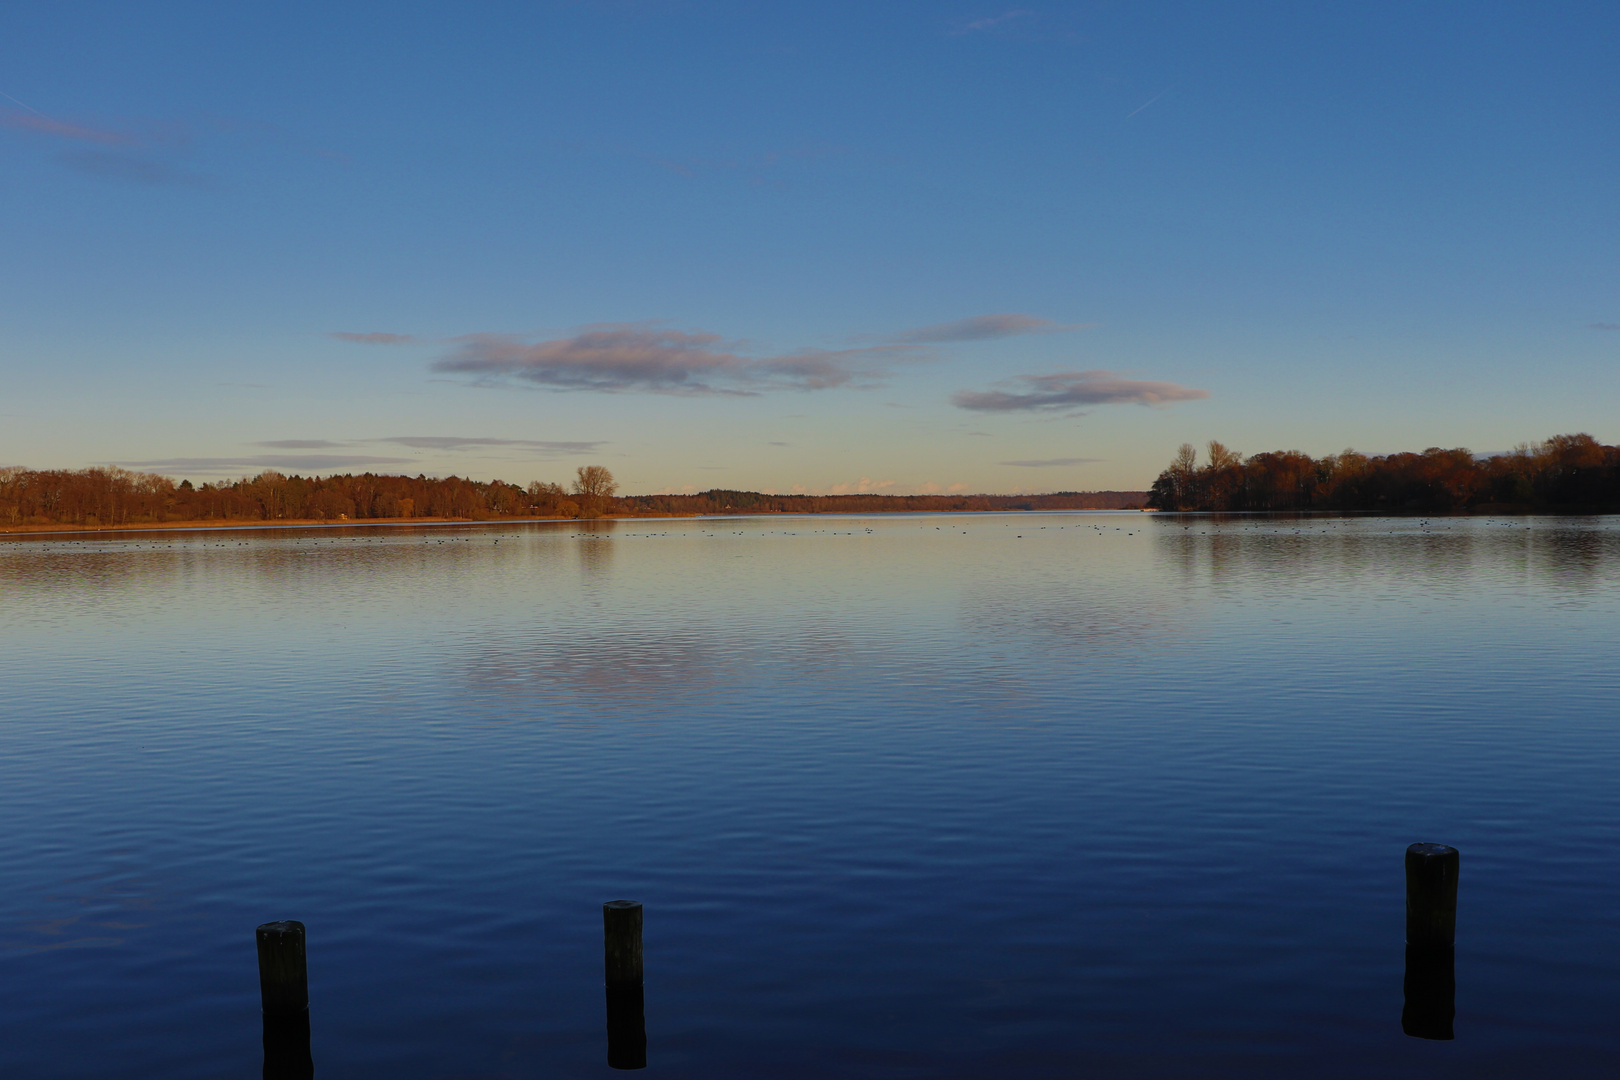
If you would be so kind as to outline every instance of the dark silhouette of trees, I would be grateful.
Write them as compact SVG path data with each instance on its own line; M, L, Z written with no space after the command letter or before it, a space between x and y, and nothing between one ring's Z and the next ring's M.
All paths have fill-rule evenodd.
M178 522L327 521L430 518L470 520L522 517L576 517L615 513L633 515L1072 509L1142 506L1145 492L1062 493L1026 496L779 495L718 489L698 494L616 497L617 485L607 468L590 466L579 469L571 493L556 483L535 481L525 488L497 480L486 483L458 477L437 478L369 474L305 477L268 470L250 478L201 485L117 468L70 470L0 469L0 527L67 525L93 528Z
M1243 458L1217 442L1210 442L1208 463L1199 467L1192 446L1184 444L1149 491L1148 505L1157 509L1216 511L1271 510L1340 510L1432 512L1473 509L1535 509L1620 510L1620 447L1606 446L1587 434L1555 436L1536 446L1522 445L1510 453L1480 457L1465 449L1430 448L1422 452L1371 457L1349 450L1316 460L1298 451L1266 452Z
M715 514L937 512L1102 509L1140 509L1144 504L1146 493L1139 491L1064 492L1036 495L894 495L860 494L819 496L774 494L723 489L713 489L695 494L625 496L617 500L622 512L637 514Z

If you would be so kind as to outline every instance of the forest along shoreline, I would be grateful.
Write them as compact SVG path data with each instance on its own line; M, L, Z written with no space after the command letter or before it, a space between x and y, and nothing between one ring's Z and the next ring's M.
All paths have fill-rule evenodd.
M1049 509L1035 510L1013 508L981 510L903 510L783 512L778 515L755 511L704 513L603 514L592 517L558 517L448 518L443 517L342 519L221 520L214 519L121 525L98 525L94 526L51 524L11 526L0 525L0 539L38 535L130 533L186 531L257 531L316 528L330 529L444 525L466 526L535 524L575 522L689 519L718 516L800 516L804 514L876 513L898 514L1055 512ZM1145 507L1080 507L1063 509L1148 512Z
M1258 453L1247 457L1215 440L1208 442L1205 462L1200 465L1196 448L1185 443L1153 484L1146 505L1157 510L1213 512L1272 511L1370 512L1377 514L1430 513L1475 513L1498 514L1557 513L1591 514L1620 512L1620 446L1606 446L1587 433L1554 436L1538 444L1521 444L1509 452L1477 454L1464 447L1370 456L1351 449L1316 460L1298 450Z
M590 519L680 518L725 514L924 513L1143 509L1146 491L1059 492L1035 495L782 495L720 488L698 493L620 496L610 471L600 466L580 467L571 487L537 481L525 488L499 481L364 474L302 477L268 470L250 478L193 486L190 481L110 467L73 470L0 469L0 535L190 529L514 523Z

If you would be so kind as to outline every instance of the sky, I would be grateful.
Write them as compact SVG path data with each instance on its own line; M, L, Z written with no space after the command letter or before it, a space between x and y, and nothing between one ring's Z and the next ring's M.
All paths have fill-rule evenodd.
M695 0L495 3L58 3L6 6L0 76L0 465L52 468L118 465L202 481L259 473L366 471L566 482L581 464L608 466L627 494L734 488L788 493L1145 489L1181 443L1219 439L1240 451L1383 452L1464 446L1484 454L1572 431L1620 443L1620 63L1620 8L1611 4L1371 3L706 2Z

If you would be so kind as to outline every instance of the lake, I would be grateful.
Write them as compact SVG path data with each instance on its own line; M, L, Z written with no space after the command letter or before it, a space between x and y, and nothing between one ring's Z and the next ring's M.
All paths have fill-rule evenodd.
M308 924L311 1051L319 1077L608 1077L601 904L628 897L644 906L646 1074L673 1077L1360 1077L1613 1076L1620 1063L1620 518L1234 518L1100 513L737 518L55 536L0 539L0 1071L9 1077L257 1077L263 1061L254 926L285 918ZM1404 850L1418 840L1461 849L1452 1041L1403 1034Z

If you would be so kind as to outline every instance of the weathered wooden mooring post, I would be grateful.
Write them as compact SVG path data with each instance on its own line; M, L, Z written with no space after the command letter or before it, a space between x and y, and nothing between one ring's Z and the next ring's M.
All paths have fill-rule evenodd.
M305 926L301 922L288 920L261 924L256 931L263 1018L264 1080L309 1080L314 1076L310 1047Z
M617 900L603 904L608 1048L608 1064L611 1068L628 1070L646 1068L646 1041L644 1015L642 939L643 907L639 901Z
M1405 858L1407 894L1407 944L1423 948L1454 947L1460 858L1458 850L1443 844L1415 843L1408 847Z
M1402 1026L1406 1035L1433 1040L1454 1039L1455 997L1455 968L1454 949L1460 856L1458 850L1444 844L1414 843L1406 850L1406 964Z

